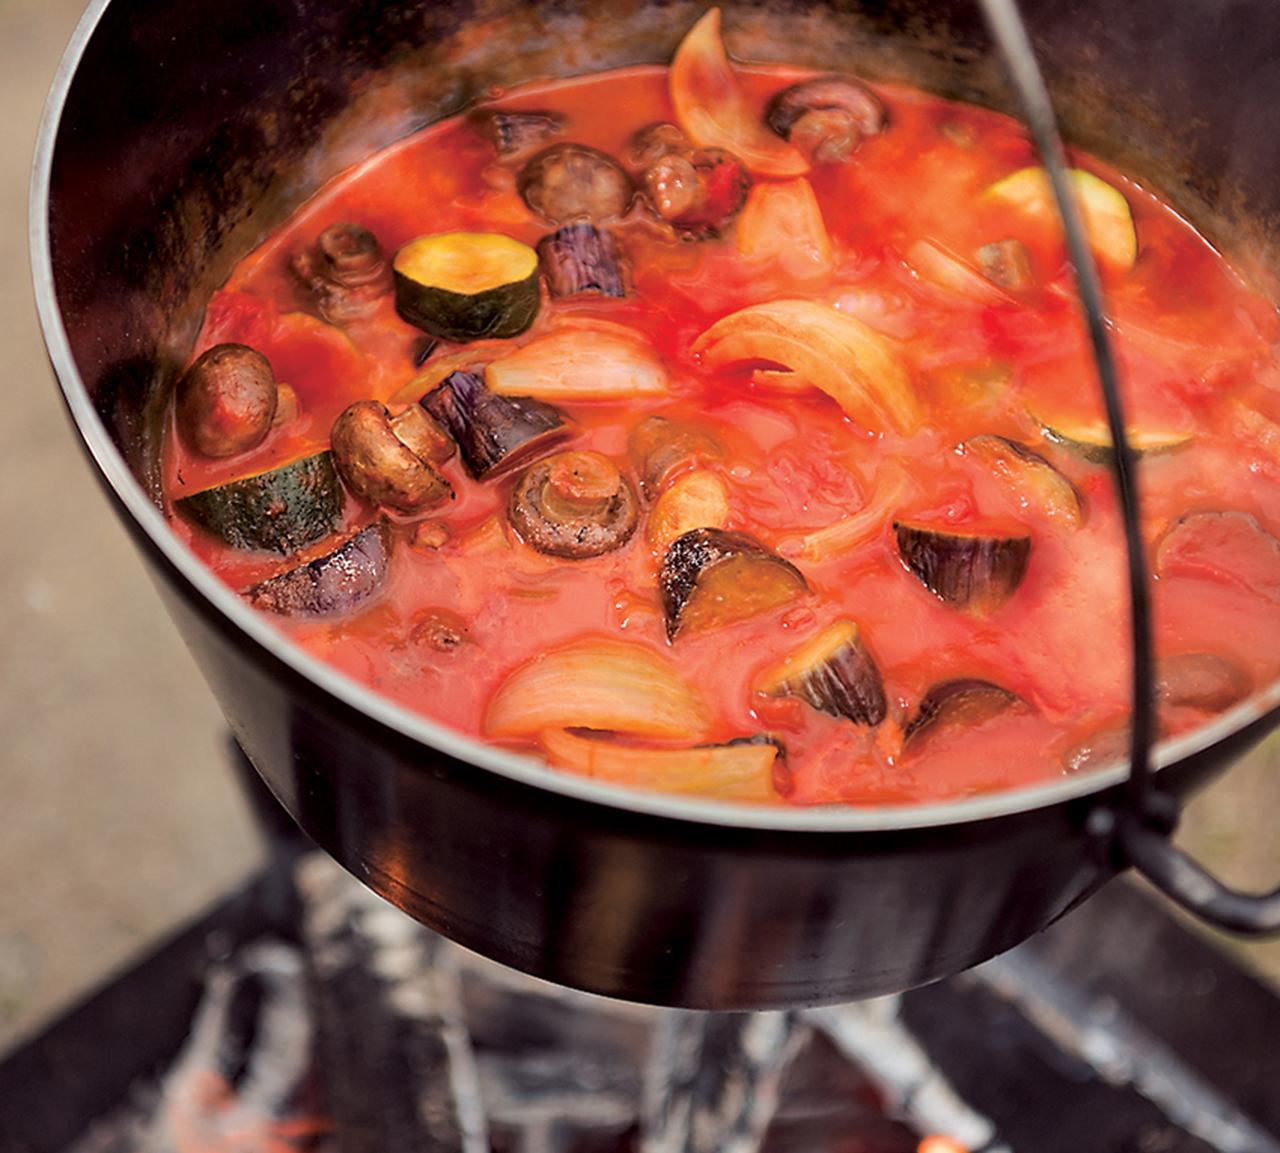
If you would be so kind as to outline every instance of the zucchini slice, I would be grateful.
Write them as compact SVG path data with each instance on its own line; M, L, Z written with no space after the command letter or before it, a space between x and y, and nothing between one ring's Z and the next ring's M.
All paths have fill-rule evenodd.
M1062 416L1047 416L1030 409L1028 414L1039 424L1046 439L1071 451L1083 459L1096 464L1110 464L1114 458L1114 447L1107 422L1102 417L1079 419ZM1191 442L1193 435L1190 431L1152 426L1130 426L1125 431L1131 449L1139 456L1169 452L1183 447Z
M1137 238L1130 206L1122 192L1093 174L1080 169L1068 169L1069 175L1091 245L1097 257L1105 264L1119 271L1131 270L1137 258ZM1035 221L1054 219L1056 224L1057 209L1047 173L1043 168L1034 166L1018 170L990 185L982 195L984 199L1001 204Z
M493 233L452 232L418 237L398 250L393 264L396 308L402 319L441 339L462 343L484 338L512 338L528 329L537 314L540 300L538 255L533 248L509 237Z
M289 462L272 470L219 485L177 500L174 507L186 518L215 535L231 547L242 550L267 550L289 555L334 531L339 526L343 504L342 490L331 452L326 451Z

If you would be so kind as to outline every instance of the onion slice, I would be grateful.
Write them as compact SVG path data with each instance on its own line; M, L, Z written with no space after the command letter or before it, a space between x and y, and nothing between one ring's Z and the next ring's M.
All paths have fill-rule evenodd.
M505 396L526 396L555 401L618 400L666 395L670 389L669 377L660 358L643 336L612 324L608 329L566 328L551 332L488 364L484 379L492 392Z
M485 719L485 733L492 737L532 738L550 728L589 728L670 740L694 740L706 730L707 720L702 702L665 659L639 645L599 639L587 639L536 657L511 673L493 696Z
M755 173L778 177L801 176L811 168L801 151L770 132L761 117L749 108L729 62L721 37L721 16L719 8L711 8L687 33L674 56L670 71L670 92L678 124L688 138L701 148L720 148L733 154Z
M763 802L779 800L774 783L774 766L779 749L769 742L711 745L680 749L645 748L623 745L608 740L581 736L561 729L544 730L539 739L552 764L602 781L679 794L708 796L723 799Z
M767 362L785 367L832 397L852 419L873 432L889 427L904 434L913 431L921 421L921 409L903 363L890 342L868 326L830 306L808 300L786 299L748 307L721 319L699 336L692 347L705 366L715 371L737 362Z

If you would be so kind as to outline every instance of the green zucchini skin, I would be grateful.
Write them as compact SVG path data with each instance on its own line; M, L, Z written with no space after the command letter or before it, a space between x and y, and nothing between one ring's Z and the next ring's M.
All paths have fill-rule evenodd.
M396 309L403 319L433 336L455 343L464 343L480 339L505 339L521 334L532 325L540 306L540 270L536 265L533 272L526 278L469 295L438 287L423 285L397 270L394 276Z
M174 502L179 514L220 538L225 544L240 550L266 550L288 555L324 537L339 527L343 505L343 493L331 452L325 451L289 463L260 474L216 486Z

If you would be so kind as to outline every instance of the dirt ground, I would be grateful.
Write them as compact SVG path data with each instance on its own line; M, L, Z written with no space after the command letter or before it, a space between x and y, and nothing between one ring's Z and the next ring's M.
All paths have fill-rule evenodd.
M0 603L7 634L0 652L0 1006L0 1051L128 961L156 935L190 917L260 861L260 849L225 765L221 719L131 549L81 459L44 356L31 298L26 239L27 183L42 101L64 45L80 14L81 0L0 0L0 247L0 334L6 407L0 427ZM1181 839L1238 884L1269 887L1280 881L1280 746L1272 742L1194 804ZM1240 947L1250 962L1280 980L1280 943Z

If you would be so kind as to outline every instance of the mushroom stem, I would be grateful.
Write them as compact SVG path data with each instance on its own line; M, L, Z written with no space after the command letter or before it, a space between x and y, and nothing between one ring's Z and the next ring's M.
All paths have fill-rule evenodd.
M587 451L572 451L555 456L550 463L550 470L542 496L542 503L547 515L558 520L602 520L607 518L610 505L622 484L619 471L611 460L599 453Z

